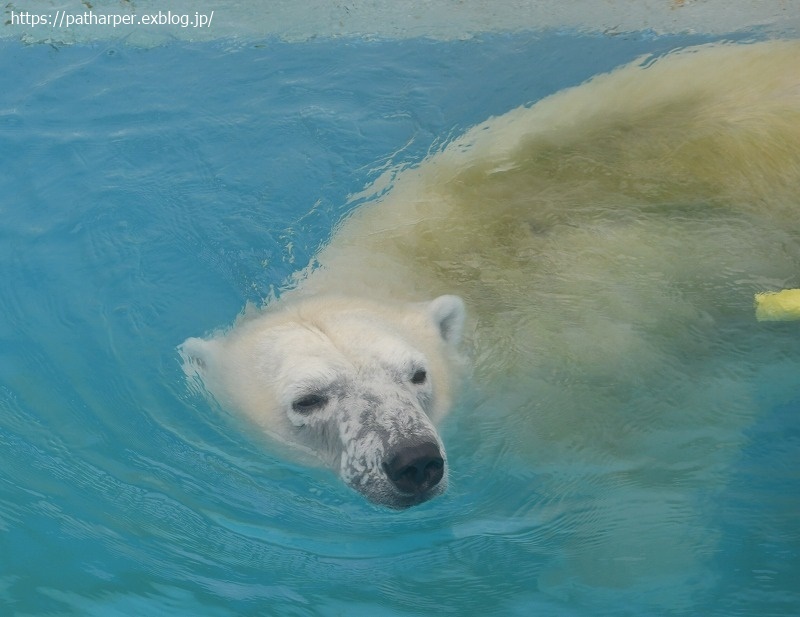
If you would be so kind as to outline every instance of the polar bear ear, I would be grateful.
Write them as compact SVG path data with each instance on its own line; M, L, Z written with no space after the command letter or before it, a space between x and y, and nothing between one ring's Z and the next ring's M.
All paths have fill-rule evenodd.
M205 373L208 363L208 342L199 338L190 338L178 346L178 351L182 358L184 371L187 375L194 373L202 375Z
M450 344L455 345L460 342L463 330L466 313L464 302L460 297L453 295L442 295L431 301L427 306L428 312L437 328L443 340Z

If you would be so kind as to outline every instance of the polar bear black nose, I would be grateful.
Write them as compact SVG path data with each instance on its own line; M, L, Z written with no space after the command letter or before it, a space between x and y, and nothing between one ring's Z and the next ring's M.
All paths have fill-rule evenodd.
M402 492L408 494L426 492L435 486L442 480L444 473L444 460L437 445L431 441L406 447L394 453L383 466L388 477L395 486Z

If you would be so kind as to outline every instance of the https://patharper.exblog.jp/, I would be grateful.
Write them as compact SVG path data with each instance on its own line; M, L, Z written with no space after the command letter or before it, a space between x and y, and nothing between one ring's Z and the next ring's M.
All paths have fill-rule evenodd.
M74 13L62 10L58 10L52 13L43 13L28 11L11 11L6 25L29 26L33 28L40 27L64 29L79 26L108 26L112 27L129 26L169 26L185 28L211 28L214 14L213 10L207 13L174 13L170 11L160 11L150 14L122 14L87 11L80 13Z

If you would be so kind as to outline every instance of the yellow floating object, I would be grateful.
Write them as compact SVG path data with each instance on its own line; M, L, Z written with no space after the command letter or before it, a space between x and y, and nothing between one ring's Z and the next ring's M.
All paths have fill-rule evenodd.
M755 295L756 311L756 318L760 321L781 321L800 320L800 289L788 289L777 292L773 292L759 293Z

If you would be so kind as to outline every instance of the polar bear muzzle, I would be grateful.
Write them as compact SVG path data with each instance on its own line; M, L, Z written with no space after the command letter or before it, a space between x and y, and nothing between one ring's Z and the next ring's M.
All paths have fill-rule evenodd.
M332 405L332 413L324 422L328 428L324 430L319 424L314 428L321 434L330 434L338 427L340 455L339 472L345 482L372 502L389 508L402 509L419 504L443 493L447 485L447 466L444 446L425 408L430 401L430 393L410 391L401 383L392 383L388 377L381 383L379 376L383 372L375 370L372 378L377 382L374 388L351 393Z

